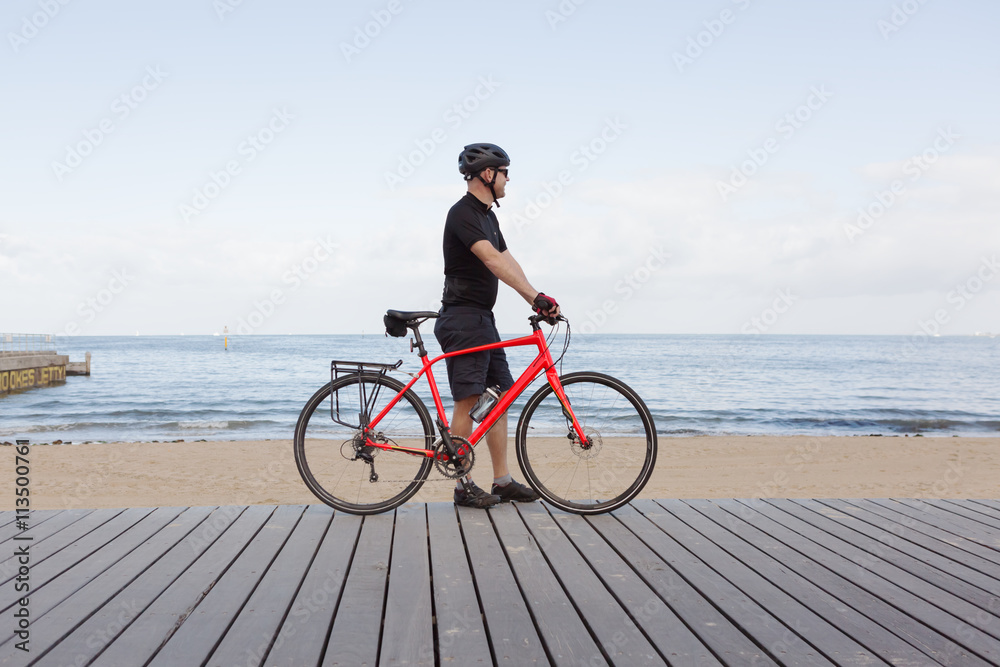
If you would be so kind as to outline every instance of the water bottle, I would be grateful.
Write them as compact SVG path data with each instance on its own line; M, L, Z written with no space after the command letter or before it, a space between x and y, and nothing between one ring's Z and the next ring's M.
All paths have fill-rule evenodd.
M499 386L494 386L486 389L468 415L476 422L479 423L485 418L499 401L500 391Z

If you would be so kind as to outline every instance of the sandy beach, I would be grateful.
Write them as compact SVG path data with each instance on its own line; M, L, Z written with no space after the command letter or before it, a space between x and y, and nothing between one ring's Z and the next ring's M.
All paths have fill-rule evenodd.
M640 497L657 498L787 497L795 498L850 497L1000 498L1000 438L935 437L906 437L706 436L661 439L656 471ZM289 440L236 442L112 443L69 445L31 445L30 454L32 508L38 509L318 503L299 478ZM434 472L414 500L439 501L451 499L451 484ZM4 492L0 509L14 508L14 447L1 447L8 460L3 469ZM484 458L476 480L489 482L489 465ZM517 466L513 450L509 459Z

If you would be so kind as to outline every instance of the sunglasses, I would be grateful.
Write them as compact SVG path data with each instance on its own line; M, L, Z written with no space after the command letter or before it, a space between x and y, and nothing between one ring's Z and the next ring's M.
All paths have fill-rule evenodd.
M508 174L509 170L509 168L497 168L496 171L503 174L505 178L509 178Z

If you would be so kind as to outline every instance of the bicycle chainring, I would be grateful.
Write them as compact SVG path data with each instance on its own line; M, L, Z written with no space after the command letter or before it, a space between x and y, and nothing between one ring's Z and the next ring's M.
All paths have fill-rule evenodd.
M445 477L449 479L458 479L471 473L474 463L474 450L469 441L464 438L456 436L451 436L451 440L462 455L446 461L447 452L443 441L439 441L435 449L434 459L436 469Z

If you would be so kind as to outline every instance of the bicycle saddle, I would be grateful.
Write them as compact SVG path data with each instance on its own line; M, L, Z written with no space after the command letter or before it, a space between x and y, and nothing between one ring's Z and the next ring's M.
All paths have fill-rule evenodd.
M439 317L439 313L434 311L409 311L387 310L387 316L408 322L418 319L431 318L435 318Z

